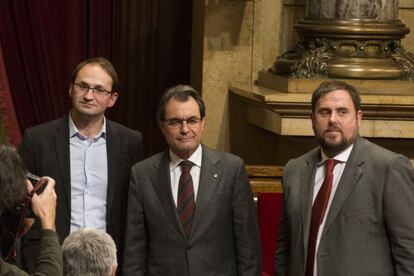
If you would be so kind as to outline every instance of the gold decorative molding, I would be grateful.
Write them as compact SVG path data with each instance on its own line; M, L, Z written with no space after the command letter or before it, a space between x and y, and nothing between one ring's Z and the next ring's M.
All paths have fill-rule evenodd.
M300 38L299 42L287 51L278 57L270 71L276 74L286 74L294 78L344 78L367 79L391 79L414 80L414 56L402 47L400 41L410 30L398 20L379 21L375 20L346 20L320 19L316 20L302 19L294 27Z
M265 71L259 71L257 84L283 92L294 93L313 93L316 87L327 79L315 79L293 78L286 75L280 75ZM354 79L340 79L342 80L358 88L358 89L361 94L381 95L412 95L414 88L414 81L396 80L376 80Z
M414 80L414 55L406 51L401 45L401 40L410 32L409 28L398 19L398 2L391 0L384 0L379 6L375 1L365 0L350 0L332 1L306 0L306 14L293 28L299 36L299 41L293 46L276 59L270 71L276 74L285 74L293 78L319 79L323 78L386 79ZM285 5L297 4L297 1L284 1Z

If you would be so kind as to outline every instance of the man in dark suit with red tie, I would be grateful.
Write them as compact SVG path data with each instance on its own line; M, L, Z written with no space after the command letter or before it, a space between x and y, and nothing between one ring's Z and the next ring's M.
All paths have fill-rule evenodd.
M158 154L136 164L132 170L128 203L126 245L124 260L124 275L175 275L179 276L230 275L244 275L257 276L261 275L261 267L260 244L257 217L249 182L242 159L233 155L213 150L200 144L205 121L205 105L199 94L191 86L179 85L168 90L163 96L160 102L157 115L160 127L169 145L169 151Z
M275 258L275 271L278 276L290 275L295 276L337 276L354 275L369 276L414 275L414 223L412 211L414 207L414 173L411 162L405 157L378 146L359 136L359 129L362 123L362 112L360 108L360 98L355 88L343 82L329 81L321 84L312 95L312 126L320 147L288 162L286 166L283 180L284 196L283 210Z

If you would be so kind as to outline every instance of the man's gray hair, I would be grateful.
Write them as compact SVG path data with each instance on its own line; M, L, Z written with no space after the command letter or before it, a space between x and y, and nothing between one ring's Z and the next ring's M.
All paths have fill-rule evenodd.
M64 240L62 247L63 253L64 275L69 276L98 276L110 276L114 265L117 265L116 248L115 244L110 235L100 230L85 228L72 233Z

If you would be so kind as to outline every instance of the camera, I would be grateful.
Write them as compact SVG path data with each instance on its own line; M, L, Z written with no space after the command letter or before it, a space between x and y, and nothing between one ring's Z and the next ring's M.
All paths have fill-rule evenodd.
M28 179L31 182L34 189L34 192L36 192L36 194L41 194L44 190L46 186L47 182L46 179L42 179L42 178L29 172L28 171L26 175Z
M15 212L19 214L23 215L28 218L35 218L35 216L32 210L31 204L31 200L34 194L34 193L39 194L41 194L44 190L46 186L47 182L47 180L31 173L27 171L26 177L27 175L27 178L31 183L33 187L33 190L29 193L28 194L22 202L16 206ZM23 212L24 214L21 213Z
M26 176L33 186L33 190L25 196L25 198L13 208L11 210L7 210L0 218L0 233L1 239L0 250L1 256L5 261L13 262L14 257L13 252L16 239L18 238L22 228L25 218L35 218L34 214L31 207L31 200L34 194L41 194L46 186L47 180L38 176L28 172Z
M23 200L23 201L17 204L14 209L10 210L7 211L8 215L12 217L20 217L35 218L35 216L32 210L31 205L31 198L33 197L34 193L39 194L41 194L44 190L46 186L47 182L47 180L40 177L29 172L28 171L26 175L28 180L32 183L33 189L30 193L29 192Z

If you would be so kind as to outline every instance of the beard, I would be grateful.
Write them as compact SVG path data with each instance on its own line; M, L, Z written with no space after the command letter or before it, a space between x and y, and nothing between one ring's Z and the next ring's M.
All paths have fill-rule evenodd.
M319 144L325 154L330 158L331 158L343 151L355 142L356 138L358 135L358 128L356 128L352 136L348 138L345 138L342 130L339 128L335 126L331 126L328 130L323 131L323 133L316 133L316 137ZM333 130L338 131L339 133L339 140L334 138L326 137L326 133Z

